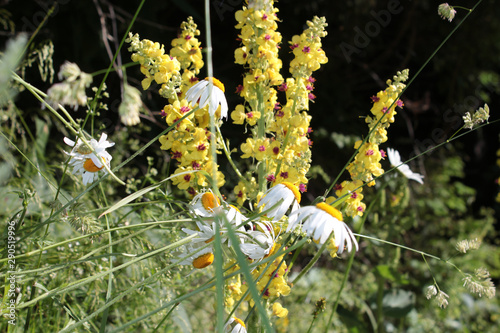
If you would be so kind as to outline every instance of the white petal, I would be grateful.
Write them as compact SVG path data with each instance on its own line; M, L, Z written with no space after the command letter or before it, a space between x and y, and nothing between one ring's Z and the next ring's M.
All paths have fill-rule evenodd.
M66 137L64 137L63 141L68 145L72 147L76 146L75 145L75 142Z

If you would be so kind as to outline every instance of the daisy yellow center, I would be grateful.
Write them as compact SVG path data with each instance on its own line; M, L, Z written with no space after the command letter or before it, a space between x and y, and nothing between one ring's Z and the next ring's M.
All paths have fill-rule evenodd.
M86 171L95 173L96 172L97 172L104 168L104 165L100 167L100 168L96 166L92 160L93 159L87 158L89 159L86 159L83 165L83 167ZM103 159L104 161L104 158Z
M343 221L343 217L341 212L335 208L325 203L320 203L316 204L316 207L326 212L330 215L339 220L339 221Z
M241 325L243 328L247 328L246 327L244 323L241 319L234 317L234 321Z
M225 88L223 83L219 80L213 77L211 78L213 81L213 85L217 87L223 91L221 92L225 92ZM210 77L206 77L205 79L206 81L210 81Z
M291 183L287 182L283 182L282 184L286 186L286 187L292 191L296 199L297 203L300 203L301 199L301 194L299 190L296 186Z
M204 193L201 199L203 207L207 210L209 211L216 207L220 206L220 202L218 198L214 196L211 192L207 192L205 193Z
M194 259L192 264L194 268L201 269L206 267L212 264L214 260L214 256L213 253L209 252L200 256L195 259Z

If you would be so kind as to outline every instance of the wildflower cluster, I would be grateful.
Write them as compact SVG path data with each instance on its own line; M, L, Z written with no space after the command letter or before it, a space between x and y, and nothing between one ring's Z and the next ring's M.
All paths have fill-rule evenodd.
M475 250L479 249L480 245L481 245L481 241L476 238L474 239L469 240L465 240L459 241L456 245L457 252L458 251L462 253L466 253L470 250Z
M447 19L450 23L454 18L456 13L456 11L453 6L451 6L447 3L443 3L438 6L438 13L443 19Z
M485 296L488 298L493 298L496 293L496 289L491 279L488 271L484 268L476 269L473 275L467 274L463 279L464 283L464 287L470 292L476 294L480 297Z
M179 90L178 86L181 84L180 62L175 58L165 53L164 46L157 42L153 42L147 39L140 40L138 34L129 33L129 37L126 41L130 43L129 51L133 53L131 57L132 60L140 63L141 72L146 76L142 81L142 87L144 90L148 89L154 80L156 84L161 85L159 91L160 95L166 98L175 98Z
M344 203L345 207L345 213L349 216L362 216L366 206L362 201L363 197L361 186L365 183L369 186L375 186L374 177L381 176L384 172L380 162L383 158L387 157L386 153L378 146L387 141L387 128L394 122L396 113L396 107L403 107L403 102L398 98L405 87L404 83L408 78L408 69L398 73L392 80L387 81L388 87L384 90L371 97L373 104L371 110L372 116L367 116L365 120L369 128L369 137L364 142L360 140L355 143L354 148L357 149L357 154L347 168L352 179L344 181L335 187L337 197L347 197ZM329 198L329 202L335 200L334 198Z
M85 89L89 87L93 80L91 75L81 71L77 64L69 62L65 62L61 67L57 77L63 82L52 85L47 92L47 99L48 103L54 106L58 104L71 106L75 111L79 106L83 106L87 104L87 97Z
M209 185L206 173L210 174L213 169L214 165L210 151L212 134L209 130L210 118L209 112L213 115L217 110L219 117L226 109L223 84L215 78L211 79L213 91L209 90L209 83L208 79L200 81L196 76L204 64L201 53L200 43L196 37L201 33L190 16L187 21L181 24L181 31L178 37L172 41L172 48L169 55L165 53L164 46L146 39L140 40L138 34L130 35L127 41L131 44L129 51L133 52L131 60L138 61L141 65L141 71L146 77L142 82L143 89L147 89L153 80L160 85L159 94L170 100L170 104L166 105L162 111L162 115L168 125L174 128L166 134L160 137L161 149L170 151L171 158L179 162L174 174L173 182L179 189L186 190L193 197L200 189ZM224 184L224 176L221 172L217 172L217 183L219 187Z
M242 83L237 89L237 93L245 99L245 103L236 106L230 115L235 124L244 124L250 127L251 136L241 146L242 158L251 158L258 162L257 179L250 177L241 181L234 189L239 205L248 199L254 199L265 190L267 181L273 184L288 182L300 187L301 191L305 191L307 182L306 174L309 170L311 158L310 146L312 142L308 136L311 131L309 125L311 117L307 113L309 102L315 98L313 92L315 79L310 75L328 61L321 47L321 37L326 36L325 19L315 17L312 22L308 22L309 27L299 36L294 36L290 44L295 57L290 64L290 70L292 77L285 80L280 73L282 63L278 56L282 36L277 30L277 9L273 7L273 1L266 1L261 5L252 5L237 12L236 17L242 46L235 51L235 63L245 66L247 72ZM286 93L286 102L281 105L278 101L278 91Z
M252 277L263 299L275 299L289 294L291 288L287 283L288 268L284 254L278 254L294 234L296 227L300 225L302 232L299 237L305 234L319 244L323 244L331 239L335 253L342 253L346 247L349 252L354 248L359 248L352 232L342 220L342 212L324 203L313 206L300 207L301 194L296 186L290 183L280 183L266 191L259 203L260 214L247 217L237 209L215 195L210 190L194 196L190 206L191 213L196 217L196 230L182 228L183 232L190 236L197 236L192 238L182 254L179 263L201 269L207 267L213 263L215 255L213 245L218 229L221 242L229 247L238 246L247 259L249 264L253 264ZM247 300L252 307L255 301L248 292L248 284L243 283L239 274L226 283L225 305L230 308L240 299ZM230 273L238 272L239 268L234 257L229 256L224 265ZM287 312L279 303L273 303L273 313L280 318L286 316ZM231 244L230 227L237 236L238 244ZM258 264L262 260L276 254L272 261ZM232 251L223 251L224 254Z
M470 129L486 121L488 121L489 117L489 107L486 103L484 106L485 107L481 107L472 114L468 112L463 116L464 124L465 122L464 127Z
M136 125L140 123L140 117L139 119L140 110L142 106L141 95L139 90L132 86L125 84L123 94L123 98L118 110L122 123L128 126L132 126Z

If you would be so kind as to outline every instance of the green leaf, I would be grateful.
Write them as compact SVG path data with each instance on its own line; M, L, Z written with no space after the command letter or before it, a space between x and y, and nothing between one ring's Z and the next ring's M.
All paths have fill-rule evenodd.
M347 326L349 332L355 333L362 332L366 332L369 330L368 329L364 323L365 321L364 319L359 317L354 314L358 313L347 309L340 305L338 306L337 313L341 321Z
M191 333L192 329L189 316L186 310L182 304L178 304L176 311L173 311L172 316L173 321L182 333Z
M397 271L394 267L391 267L387 265L378 265L375 269L375 274L385 279L386 280L399 284L409 284L409 280L404 276Z
M411 310L415 308L415 302L416 298L413 292L400 289L392 289L384 292L382 303L383 312L385 316L396 318L400 318L406 316ZM371 307L376 309L376 303L372 301Z

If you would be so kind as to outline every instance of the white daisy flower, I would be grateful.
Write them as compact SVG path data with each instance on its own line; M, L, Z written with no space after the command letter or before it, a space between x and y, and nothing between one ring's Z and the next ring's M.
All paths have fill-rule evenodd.
M261 231L256 230L247 232L246 235L247 235L245 243L241 244L240 247L241 251L248 257L253 260L257 260L259 261L265 258L271 254L275 244L276 236L272 224L267 222L256 222L255 224L260 227Z
M227 221L235 228L233 228L236 233L236 235L239 239L240 243L244 242L246 235L246 229L244 225L251 228L253 224L249 223L245 224L247 218L235 207L231 205L223 205L225 206L220 206L214 209L216 214L224 214ZM222 234L224 235L227 233L227 229L222 225L221 226ZM228 246L231 246L231 242L228 237Z
M292 212L296 210L300 207L299 204L301 200L301 194L296 186L288 182L284 182L274 186L267 191L259 202L257 207L266 206L264 210L267 216L274 221L279 221L285 214L290 207Z
M193 105L197 104L198 102L199 108L202 108L209 104L209 112L212 116L216 112L220 104L221 107L221 118L227 118L228 111L228 107L226 99L224 93L225 89L223 84L216 78L212 78L213 85L211 90L209 78L205 78L191 87L186 94L185 99Z
M191 203L193 212L200 217L212 218L211 220L213 221L211 225L204 221L195 222L198 230L192 230L185 227L181 230L190 235L196 234L199 236L191 240L194 244L203 242L208 243L214 240L216 227L215 223L219 223L220 227L221 241L223 243L227 241L229 246L231 246L231 242L227 237L227 230L222 219L225 217L230 224L233 225L237 235L240 240L240 244L244 240L246 233L244 222L248 219L235 207L223 202L222 206L220 200L210 191L201 193L194 197ZM214 217L217 217L214 222Z
M178 263L180 265L191 265L197 269L201 269L207 267L213 263L214 259L214 255L211 246L199 250L200 247L187 246L184 253L180 257L185 259Z
M406 164L402 164L401 158L399 152L396 150L388 147L387 152L390 164L394 167L397 167L397 170L401 172L406 178L414 180L421 184L423 184L423 180L424 176L420 174L412 172L408 165Z
M245 231L245 226L250 227L251 228L252 227L252 223L251 222L245 223L248 219L240 212L238 208L237 208L232 205L228 205L226 213L226 217L231 224L235 226L237 230L241 230ZM245 225L244 227L243 224Z
M200 222L197 221L196 223L198 230L193 230L186 228L182 228L182 231L189 235L193 235L197 234L198 237L196 237L191 240L193 244L200 243L204 243L208 244L209 243L215 239L215 221L211 226L204 223Z
M200 193L193 198L191 202L191 207L194 213L199 216L206 217L213 217L215 214L214 208L219 207L221 204L219 198L216 197L210 189L209 191Z
M224 333L247 333L246 327L243 321L237 317L233 317L228 320L224 327Z
M71 158L69 163L73 168L73 174L82 175L83 183L85 185L94 182L98 177L98 173L101 169L105 172L103 161L109 167L112 156L105 150L110 147L111 147L115 144L107 140L107 135L103 133L99 141L92 139L90 141L91 149L79 138L76 143L70 139L65 137L64 142L73 148L71 152L67 153Z
M297 224L302 222L302 230L318 244L324 244L332 232L335 241L335 245L338 249L339 254L343 252L345 245L350 253L353 243L357 252L358 248L358 244L352 232L346 224L342 220L342 214L335 208L325 203L320 203L314 206L303 207L292 213L289 218L289 224L287 228L287 232L294 229Z

